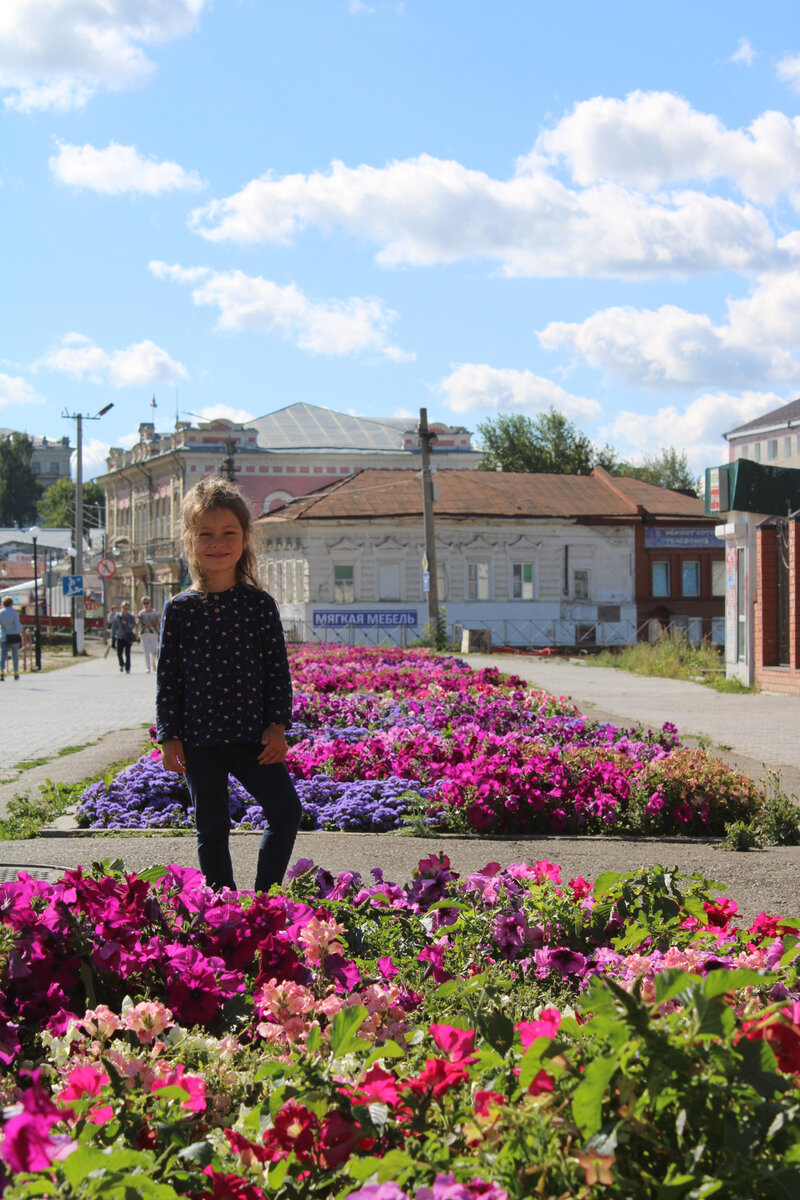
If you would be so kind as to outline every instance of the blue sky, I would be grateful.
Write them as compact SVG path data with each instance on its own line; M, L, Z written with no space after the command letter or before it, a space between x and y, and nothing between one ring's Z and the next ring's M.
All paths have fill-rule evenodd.
M75 431L61 413L113 411L85 429L87 473L101 470L108 445L131 445L141 420L171 429L176 413L254 418L299 400L374 417L419 414L469 427L504 412L534 415L554 404L599 444L610 442L633 461L665 444L687 450L696 470L725 458L722 432L796 397L800 344L800 30L796 4L546 3L529 0L3 0L0 13L0 195L4 238L0 336L0 426L56 437Z

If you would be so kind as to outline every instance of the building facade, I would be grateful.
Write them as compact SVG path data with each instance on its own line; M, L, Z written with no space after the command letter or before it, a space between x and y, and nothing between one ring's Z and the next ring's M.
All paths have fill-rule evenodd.
M674 616L696 623L683 626L695 638L722 631L723 600L712 596L713 561L722 561L723 552L698 500L633 480L613 479L599 468L590 477L450 471L439 475L439 495L434 503L438 592L453 637L462 629L488 629L495 644L518 646L561 646L624 645L652 635ZM427 621L421 481L415 472L367 470L286 505L256 522L263 541L261 556L266 586L279 603L287 635L294 640L407 640L420 636ZM677 562L678 594L653 595L653 581L662 578L654 564ZM648 532L661 535L655 546L646 545ZM697 579L700 595L684 585ZM682 567L689 562L698 564L696 573Z
M71 458L73 449L67 436L57 439L35 436L31 436L33 447L31 458L31 470L45 489L60 478L71 478ZM0 431L0 437L9 437L14 431L3 427Z
M759 464L792 469L800 468L800 398L723 434L729 445L729 462L744 459Z
M412 422L405 418L378 420L356 417L307 404L296 404L245 424L218 419L195 426L179 420L173 433L157 434L153 424L140 424L138 443L130 450L111 448L107 472L97 479L106 494L107 548L118 568L108 587L109 604L126 598L136 605L147 592L157 607L185 583L186 566L180 534L180 508L185 492L206 475L223 474L236 480L249 502L255 517L367 466L401 470L420 457L419 439ZM472 449L468 429L435 424L430 427L437 437L432 450L437 468L475 467L483 456Z

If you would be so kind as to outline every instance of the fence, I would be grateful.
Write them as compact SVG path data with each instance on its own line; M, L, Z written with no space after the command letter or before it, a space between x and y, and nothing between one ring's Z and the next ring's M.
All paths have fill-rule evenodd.
M683 621L666 625L649 619L637 627L634 622L577 621L554 619L540 622L503 620L492 622L455 622L447 625L448 642L460 647L464 629L489 631L492 646L525 649L547 649L584 650L598 648L621 648L642 641L656 641L663 631L679 631L696 645L701 640L693 627L688 629ZM365 627L356 625L315 627L310 622L288 619L283 623L287 642L350 645L391 645L404 647L420 640L421 631L407 626Z

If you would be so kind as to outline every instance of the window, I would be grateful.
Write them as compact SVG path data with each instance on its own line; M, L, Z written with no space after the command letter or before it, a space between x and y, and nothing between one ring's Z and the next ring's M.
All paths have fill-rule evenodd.
M382 601L395 601L401 599L400 563L378 563L378 599Z
M682 565L682 593L684 597L696 597L700 595L700 565L699 561L684 561Z
M783 438L783 456L786 458L791 457L791 437L788 436Z
M589 569L582 568L573 570L572 583L572 598L577 601L585 601L589 599Z
M753 447L753 456L752 454L753 461L757 462L761 461L761 443L755 443Z
M778 440L777 439L769 439L767 443L767 457L771 460L776 459L778 455Z
M534 563L514 563L512 567L512 598L520 600L533 600L535 596L535 580Z
M739 450L739 454L742 459L748 459L749 455L749 447L746 445L742 445Z
M468 564L468 600L489 600L489 562L479 562Z
M726 565L724 561L716 561L712 563L712 595L716 597L726 596Z
M334 603L354 603L354 565L334 565Z
M652 563L652 593L654 597L668 597L670 594L670 563L665 561L658 562Z

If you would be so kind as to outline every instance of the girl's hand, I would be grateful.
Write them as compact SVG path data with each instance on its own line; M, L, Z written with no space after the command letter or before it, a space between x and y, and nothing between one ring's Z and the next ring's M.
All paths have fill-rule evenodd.
M162 757L162 764L165 770L180 774L185 772L185 754L182 739L166 739L161 743Z
M264 730L261 740L264 747L257 757L257 761L263 765L267 765L284 762L288 751L288 746L285 739L285 726L277 724L272 724Z

